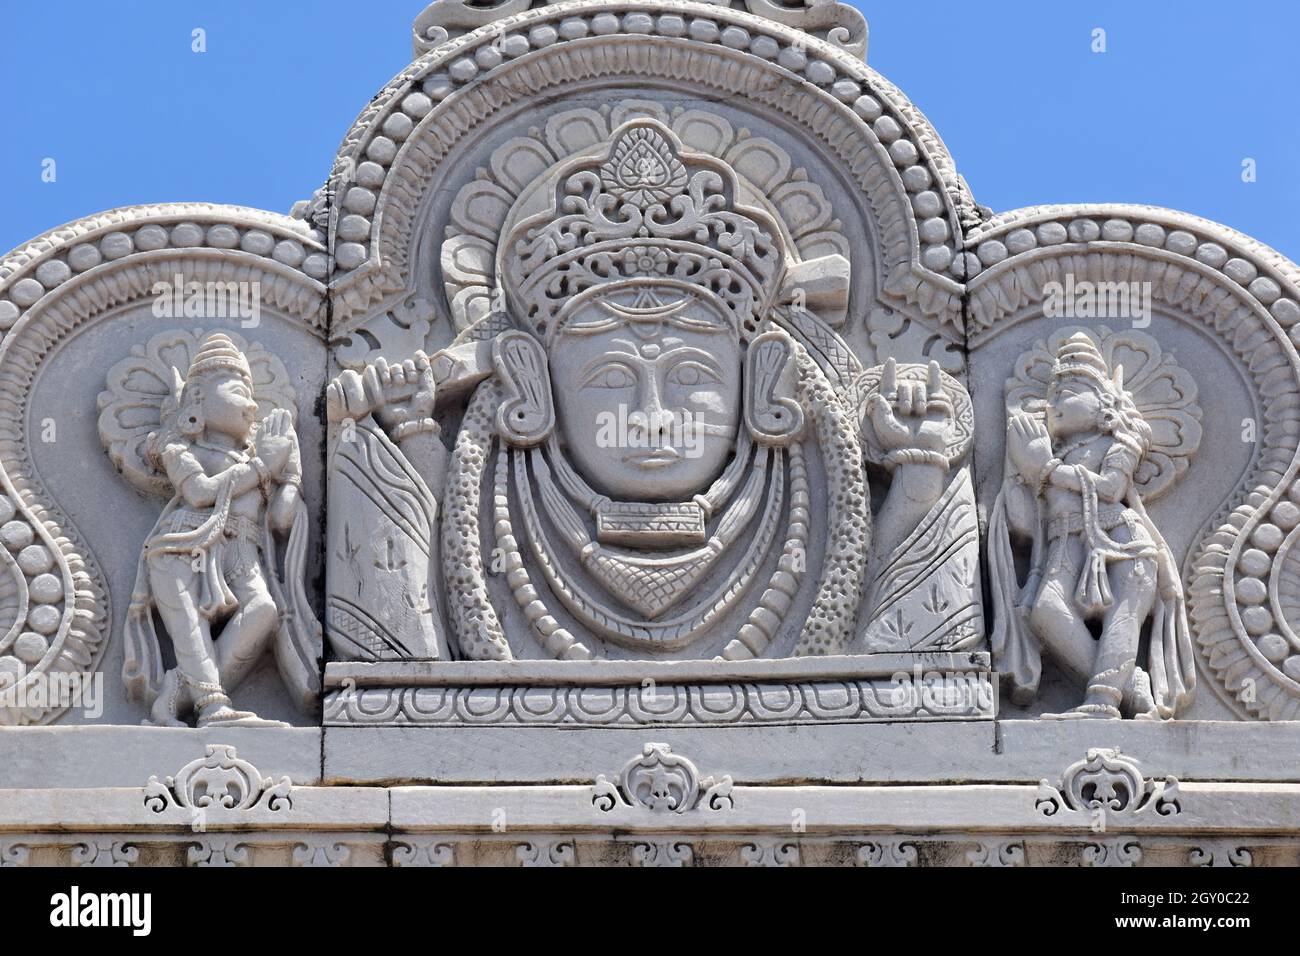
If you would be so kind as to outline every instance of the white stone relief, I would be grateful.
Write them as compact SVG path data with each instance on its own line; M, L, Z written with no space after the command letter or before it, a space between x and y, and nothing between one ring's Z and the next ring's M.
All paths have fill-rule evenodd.
M194 867L227 868L247 866L251 864L250 847L247 842L239 838L224 836L205 836L191 842L186 853L187 865Z
M1250 867L1254 865L1254 856L1248 847L1242 846L1237 841L1225 840L1210 841L1190 849L1187 856L1187 861L1190 865L1202 867Z
M541 868L571 867L575 865L576 853L574 842L567 841L540 839L520 844L516 849L516 856L521 866L527 868Z
M123 680L130 695L145 700L157 725L185 726L182 718L192 710L198 725L282 725L233 708L230 695L272 646L282 677L302 707L311 707L319 691L320 630L304 590L308 514L302 495L302 460L294 425L295 401L284 364L261 348L247 349L223 332L206 335L176 331L156 336L109 372L107 389L100 395L99 435L116 467L136 488L170 498L143 547L127 622ZM177 664L165 669L153 616L161 619ZM276 543L286 538L282 571Z
M1090 205L1036 208L999 216L982 225L970 241L978 246L970 288L970 344L976 363L1025 316L1043 312L1049 291L1065 284L1146 289L1152 309L1170 317L1161 343L1180 342L1196 356L1208 336L1224 353L1222 385L1238 379L1251 396L1248 402L1233 398L1230 389L1215 390L1220 403L1205 409L1227 415L1226 429L1206 434L1199 458L1216 462L1204 467L1221 480L1204 512L1186 520L1206 522L1187 554L1187 613L1202 673L1215 679L1214 691L1230 700L1229 719L1293 720L1300 712L1300 696L1286 670L1300 668L1288 585L1291 550L1283 546L1300 518L1299 484L1300 361L1295 354L1300 298L1293 281L1294 266L1254 240L1186 214L1149 207ZM1244 448L1249 456L1240 473L1219 466Z
M632 849L632 858L634 866L653 868L681 868L693 865L695 856L693 846L688 842L666 839L655 839L636 842Z
M799 866L801 862L799 847L796 842L777 838L766 838L741 846L741 858L746 866L771 868Z
M571 661L619 654L694 656L701 635L735 620L739 636L712 650L727 659L876 650L962 649L981 641L974 498L961 461L971 434L970 402L962 385L931 363L865 371L832 326L842 321L849 262L836 245L796 221L778 221L780 202L762 209L729 162L689 149L682 138L716 141L718 131L703 114L680 113L672 125L634 104L619 127L567 116L548 129L549 147L514 140L499 150L492 167L513 183L476 180L462 190L452 211L464 228L442 245L448 299L464 304L457 343L440 353L346 370L329 387L336 486L358 487L355 444L385 446L388 475L415 507L382 501L374 518L364 517L376 495L346 509L351 541L379 537L399 518L420 530L419 554L402 565L415 587L435 549L427 531L441 514L442 567L449 595L448 630L461 657L496 660L543 655ZM368 570L331 554L331 634L342 657L400 657L393 647L429 645L418 635L438 633L436 601L421 603L422 619L398 631L376 619L389 605L358 607ZM864 498L868 463L892 473L873 548ZM439 407L470 395L449 460L437 436ZM870 565L879 626L854 633ZM741 169L764 144L744 138L728 155ZM802 630L785 618L792 603L812 603ZM484 490L491 487L492 536L480 525ZM817 456L828 473L824 490L809 484ZM918 569L903 559L919 549L935 557ZM812 287L797 307L785 302L804 280ZM515 607L499 603L503 575ZM821 568L809 567L812 550L823 548ZM377 636L363 652L356 631ZM828 501L824 516L810 508L817 497Z
M95 839L74 844L71 853L71 864L77 866L115 868L127 867L137 862L139 854L138 847L130 843L111 839Z
M151 775L144 792L144 805L154 813L163 813L170 809L183 809L197 812L212 811L245 811L263 809L274 812L292 808L292 784L287 775L276 782L269 777L262 777L252 764L238 757L234 747L226 745L207 745L204 757L187 763L176 775L161 780Z
M862 13L850 5L837 2L819 2L801 6L773 2L769 0L741 0L736 6L757 16L793 27L826 40L865 60L868 30ZM491 5L476 4L462 0L441 0L430 5L415 19L412 30L414 56L420 57L474 29L508 17L513 17L530 9L530 0L503 0ZM664 35L672 36L686 33L686 24L679 16L660 19L659 26ZM628 27L651 28L655 18L643 13L631 15L625 23ZM513 55L528 50L526 45L503 40L502 48ZM534 32L533 37L540 41L546 38L546 34Z
M293 862L295 866L318 868L346 866L353 852L346 844L327 838L296 842L293 848Z
M645 809L657 814L683 814L697 810L709 812L727 811L733 808L732 777L725 775L715 779L711 776L701 777L699 770L689 759L673 753L666 743L646 743L642 755L626 763L617 779L617 784L610 782L603 774L598 776L592 790L591 803L601 812L610 812L620 807Z
M1119 837L1084 845L1080 852L1080 865L1087 867L1110 868L1133 867L1140 865L1144 853L1139 842L1130 838Z
M399 867L430 867L435 868L455 866L455 845L440 838L420 838L409 835L404 835L394 843L392 854L392 865Z
M1043 206L994 215L976 204L937 133L900 91L865 66L866 20L844 3L668 0L437 1L415 21L416 59L368 104L340 147L329 183L289 216L190 203L112 211L56 229L0 260L0 783L12 810L0 815L0 864L360 866L795 865L1274 865L1297 860L1295 780L1268 755L1293 749L1300 702L1300 287L1295 264L1222 226L1149 206ZM158 275L202 282L260 281L271 322L243 335L206 314L173 331L145 309ZM71 485L75 452L41 450L34 422L81 377L104 384L97 429L80 401L81 441L104 476ZM128 727L106 728L136 774L127 779L83 737L37 738L24 724L137 723L142 714L142 700L168 759L176 775L150 778ZM1135 284L1150 298L1142 321L1098 312L1059 322L1046 290L1064 282ZM42 800L82 775L132 807L70 822L42 816ZM105 719L38 690L53 680L87 681L122 666ZM146 537L106 535L93 510L131 495L120 527L161 518ZM481 790L513 806L508 830L486 832ZM269 776L203 731L211 727L275 727L232 738ZM624 765L627 740L669 739L703 765L654 742ZM1112 743L1176 774L1153 779ZM821 800L811 836L789 821ZM535 801L556 815L517 827ZM396 810L425 797L446 815ZM1083 751L1057 781L1034 782ZM1060 717L1141 718L1080 725Z
M0 867L20 867L28 865L30 858L30 847L20 842L4 840L0 842Z
M856 852L856 865L864 867L907 867L916 866L918 861L917 845L914 841L893 839L870 842L859 845Z
M925 668L919 676L910 668L886 677L815 679L735 679L720 683L639 682L626 686L569 686L537 684L506 686L347 687L327 693L324 714L325 726L591 726L657 726L667 722L691 726L778 725L993 717L996 694L984 655L973 663L956 660Z
M1060 782L1056 786L1041 780L1035 807L1045 816L1055 816L1062 813L1086 815L1101 825L1108 819L1124 821L1144 815L1172 816L1182 812L1178 782L1172 775L1160 782L1145 778L1136 762L1114 749L1095 749L1089 751L1086 757L1072 764L1063 772Z
M1022 867L1026 865L1024 842L998 841L982 841L966 854L966 860L972 867L990 867L997 868Z
M1047 651L1071 679L1086 687L1085 701L1063 716L1169 718L1188 703L1195 687L1193 652L1180 569L1144 504L1171 488L1201 444L1196 382L1151 337L1138 331L1114 333L1104 327L1093 333L1065 330L1021 356L1007 386L1007 472L990 520L990 572L995 600L994 653L1000 669L1009 675L1016 700L1031 700L1039 683L1041 650ZM1023 586L1016 577L1014 540L1023 541L1030 571ZM1145 668L1138 666L1144 624L1151 621Z

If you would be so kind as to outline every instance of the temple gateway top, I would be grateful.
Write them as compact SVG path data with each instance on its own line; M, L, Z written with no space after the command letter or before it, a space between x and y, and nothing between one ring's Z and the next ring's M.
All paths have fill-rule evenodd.
M611 747L633 728L722 759L720 728L744 728L756 745L777 726L814 734L808 764L778 778L841 780L834 754L891 722L925 724L936 755L1008 722L1100 746L1139 732L1126 724L1295 721L1300 706L1300 272L1275 252L1225 227L1167 209L1105 204L1035 207L997 214L977 204L938 134L906 96L866 64L866 20L844 3L754 0L437 0L414 20L414 60L373 99L343 138L328 182L288 215L192 202L116 209L54 229L0 261L0 563L0 725L159 725L217 734L310 727L324 736L329 780L558 780L577 774L544 746L536 768L483 768L454 735L574 727ZM656 741L603 794L613 807L637 804L642 771L679 780L673 810L722 799ZM990 765L951 771L934 765L902 778L1011 780ZM398 726L422 744L367 746ZM1115 757L1090 759L1088 773L1118 773ZM97 710L80 692L103 677Z

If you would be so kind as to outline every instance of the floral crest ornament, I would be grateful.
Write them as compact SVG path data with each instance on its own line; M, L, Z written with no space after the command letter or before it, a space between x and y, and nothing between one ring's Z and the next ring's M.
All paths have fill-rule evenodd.
M598 776L593 788L592 803L599 811L610 812L620 806L646 809L656 813L683 813L698 809L713 811L730 810L735 806L731 793L733 782L730 776L701 778L697 767L687 758L672 753L668 743L645 743L642 754L627 763L619 774L616 786L603 775Z
M664 203L685 191L688 180L686 168L661 134L650 128L641 127L631 129L626 136L616 142L610 158L601 166L601 180L606 190L620 201L632 204L643 210L651 206Z
M144 804L147 809L155 813L162 813L169 809L250 811L260 809L275 812L292 809L291 779L283 775L278 782L262 776L253 764L237 756L235 747L227 745L206 745L205 756L187 764L175 775L160 781L157 776L151 776L145 788Z
M1074 763L1065 770L1058 786L1051 786L1046 779L1040 781L1035 807L1045 816L1055 816L1062 811L1081 813L1094 817L1101 814L1132 818L1140 814L1168 816L1182 813L1177 780L1171 774L1162 782L1144 778L1136 761L1122 755L1118 749L1090 749L1085 758Z

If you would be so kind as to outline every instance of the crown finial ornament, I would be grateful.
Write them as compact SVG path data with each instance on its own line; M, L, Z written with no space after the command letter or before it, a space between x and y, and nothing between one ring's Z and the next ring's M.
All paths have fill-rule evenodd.
M663 136L653 128L640 127L632 129L615 141L611 154L600 170L603 188L619 200L636 206L643 211L654 205L663 205L687 189L688 178L686 169Z
M191 378L217 371L230 371L240 375L251 389L253 384L251 368L248 361L231 339L223 333L217 332L209 335L200 345L188 370L187 377Z
M704 299L746 339L756 333L776 297L787 261L779 227L767 212L738 202L735 171L714 157L686 152L674 132L655 119L641 118L615 129L606 149L565 162L538 187L548 192L543 211L508 222L497 273L520 321L546 342L595 298L620 312L621 317L656 322L675 313L677 305ZM531 189L514 208L535 208Z
M1058 349L1053 369L1053 375L1058 378L1073 376L1083 376L1105 385L1113 384L1114 378L1108 367L1106 360L1092 339L1087 333L1081 331L1073 334L1063 342Z

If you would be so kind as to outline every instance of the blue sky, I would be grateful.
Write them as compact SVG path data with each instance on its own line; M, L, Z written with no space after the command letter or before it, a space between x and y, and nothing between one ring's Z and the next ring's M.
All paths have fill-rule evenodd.
M1039 203L1106 200L1147 203L1181 209L1229 224L1300 260L1300 130L1296 112L1300 61L1293 48L1300 29L1300 4L1187 0L1183 2L909 2L861 3L871 28L868 61L912 97L944 137L980 203L999 211ZM74 0L40 3L0 0L0 83L6 91L7 136L0 138L0 250L7 250L59 224L113 206L168 200L210 200L285 211L324 180L339 141L372 94L409 62L409 26L422 0L371 0L363 5L327 0ZM191 53L191 30L206 29L208 52ZM1107 53L1091 52L1092 30L1105 29ZM1241 181L1244 158L1256 160L1257 182ZM46 157L57 161L55 183L40 179Z

